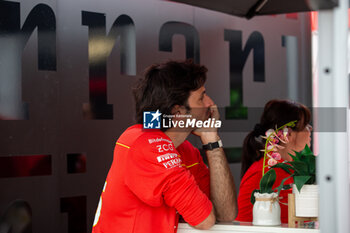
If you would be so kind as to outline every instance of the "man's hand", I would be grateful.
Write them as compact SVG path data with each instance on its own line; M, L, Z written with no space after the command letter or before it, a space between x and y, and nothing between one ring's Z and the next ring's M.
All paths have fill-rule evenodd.
M196 129L192 131L192 134L199 136L203 144L206 144L210 142L215 142L219 140L220 139L217 132L217 128L213 127L214 128L207 128L201 127L203 128ZM217 120L221 119L220 118L220 116L217 105L212 105L210 108L210 118Z

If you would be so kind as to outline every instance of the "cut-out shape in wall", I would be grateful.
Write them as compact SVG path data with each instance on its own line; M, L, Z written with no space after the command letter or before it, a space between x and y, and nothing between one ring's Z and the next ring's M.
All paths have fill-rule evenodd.
M113 104L108 104L107 87L107 60L111 53L117 41L119 41L120 57L120 70L121 74L132 75L136 75L136 36L134 22L128 15L120 15L114 22L108 34L107 35L106 22L106 18L105 14L85 11L82 11L82 25L88 26L88 31L89 75L89 103L83 103L83 115L84 119L113 119Z
M29 41L32 34L37 33L37 46L38 70L52 71L56 71L56 18L53 10L47 4L38 4L33 8L25 19L21 17L21 10L20 3L8 1L0 1L0 91L0 120L29 120L29 107L27 103L23 102L22 97L22 54ZM22 28L20 22L24 22Z
M186 59L193 59L196 64L200 64L200 43L199 34L195 27L189 24L181 22L170 21L163 24L160 30L159 35L159 51L172 52L172 42L173 36L177 34L179 35L183 35L185 38Z
M86 155L81 153L69 153L71 154L67 154L67 172L70 173L85 173L86 171Z
M229 42L230 71L230 106L226 108L226 119L248 119L248 112L246 108L243 103L243 70L249 55L252 50L253 56L253 64L254 82L265 82L265 60L264 39L261 33L257 31L251 33L245 45L243 47L242 35L242 31L234 30L224 30L225 41Z
M13 156L0 156L0 178L26 177L29 176L46 176L52 174L52 160L51 155L15 155Z
M61 198L60 204L61 212L64 213L68 213L68 233L86 233L87 231L86 209L86 196L77 196L73 197L69 197Z

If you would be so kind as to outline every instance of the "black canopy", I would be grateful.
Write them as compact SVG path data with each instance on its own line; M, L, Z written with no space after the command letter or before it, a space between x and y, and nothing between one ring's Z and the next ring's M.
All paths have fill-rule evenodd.
M179 2L208 9L242 17L245 17L249 19L256 15L280 14L287 13L309 11L313 11L323 9L330 9L338 6L338 0L170 0L172 1Z

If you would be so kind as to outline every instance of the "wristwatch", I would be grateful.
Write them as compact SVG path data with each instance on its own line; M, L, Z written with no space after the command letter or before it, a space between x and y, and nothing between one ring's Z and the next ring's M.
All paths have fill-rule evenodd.
M214 142L206 144L202 146L203 150L214 150L212 149L223 147L223 144L221 140L216 141L218 142Z

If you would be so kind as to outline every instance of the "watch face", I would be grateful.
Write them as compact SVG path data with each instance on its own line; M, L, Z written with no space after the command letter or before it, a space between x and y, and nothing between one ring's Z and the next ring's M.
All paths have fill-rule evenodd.
M218 143L219 147L223 147L223 144L221 140L219 140Z

